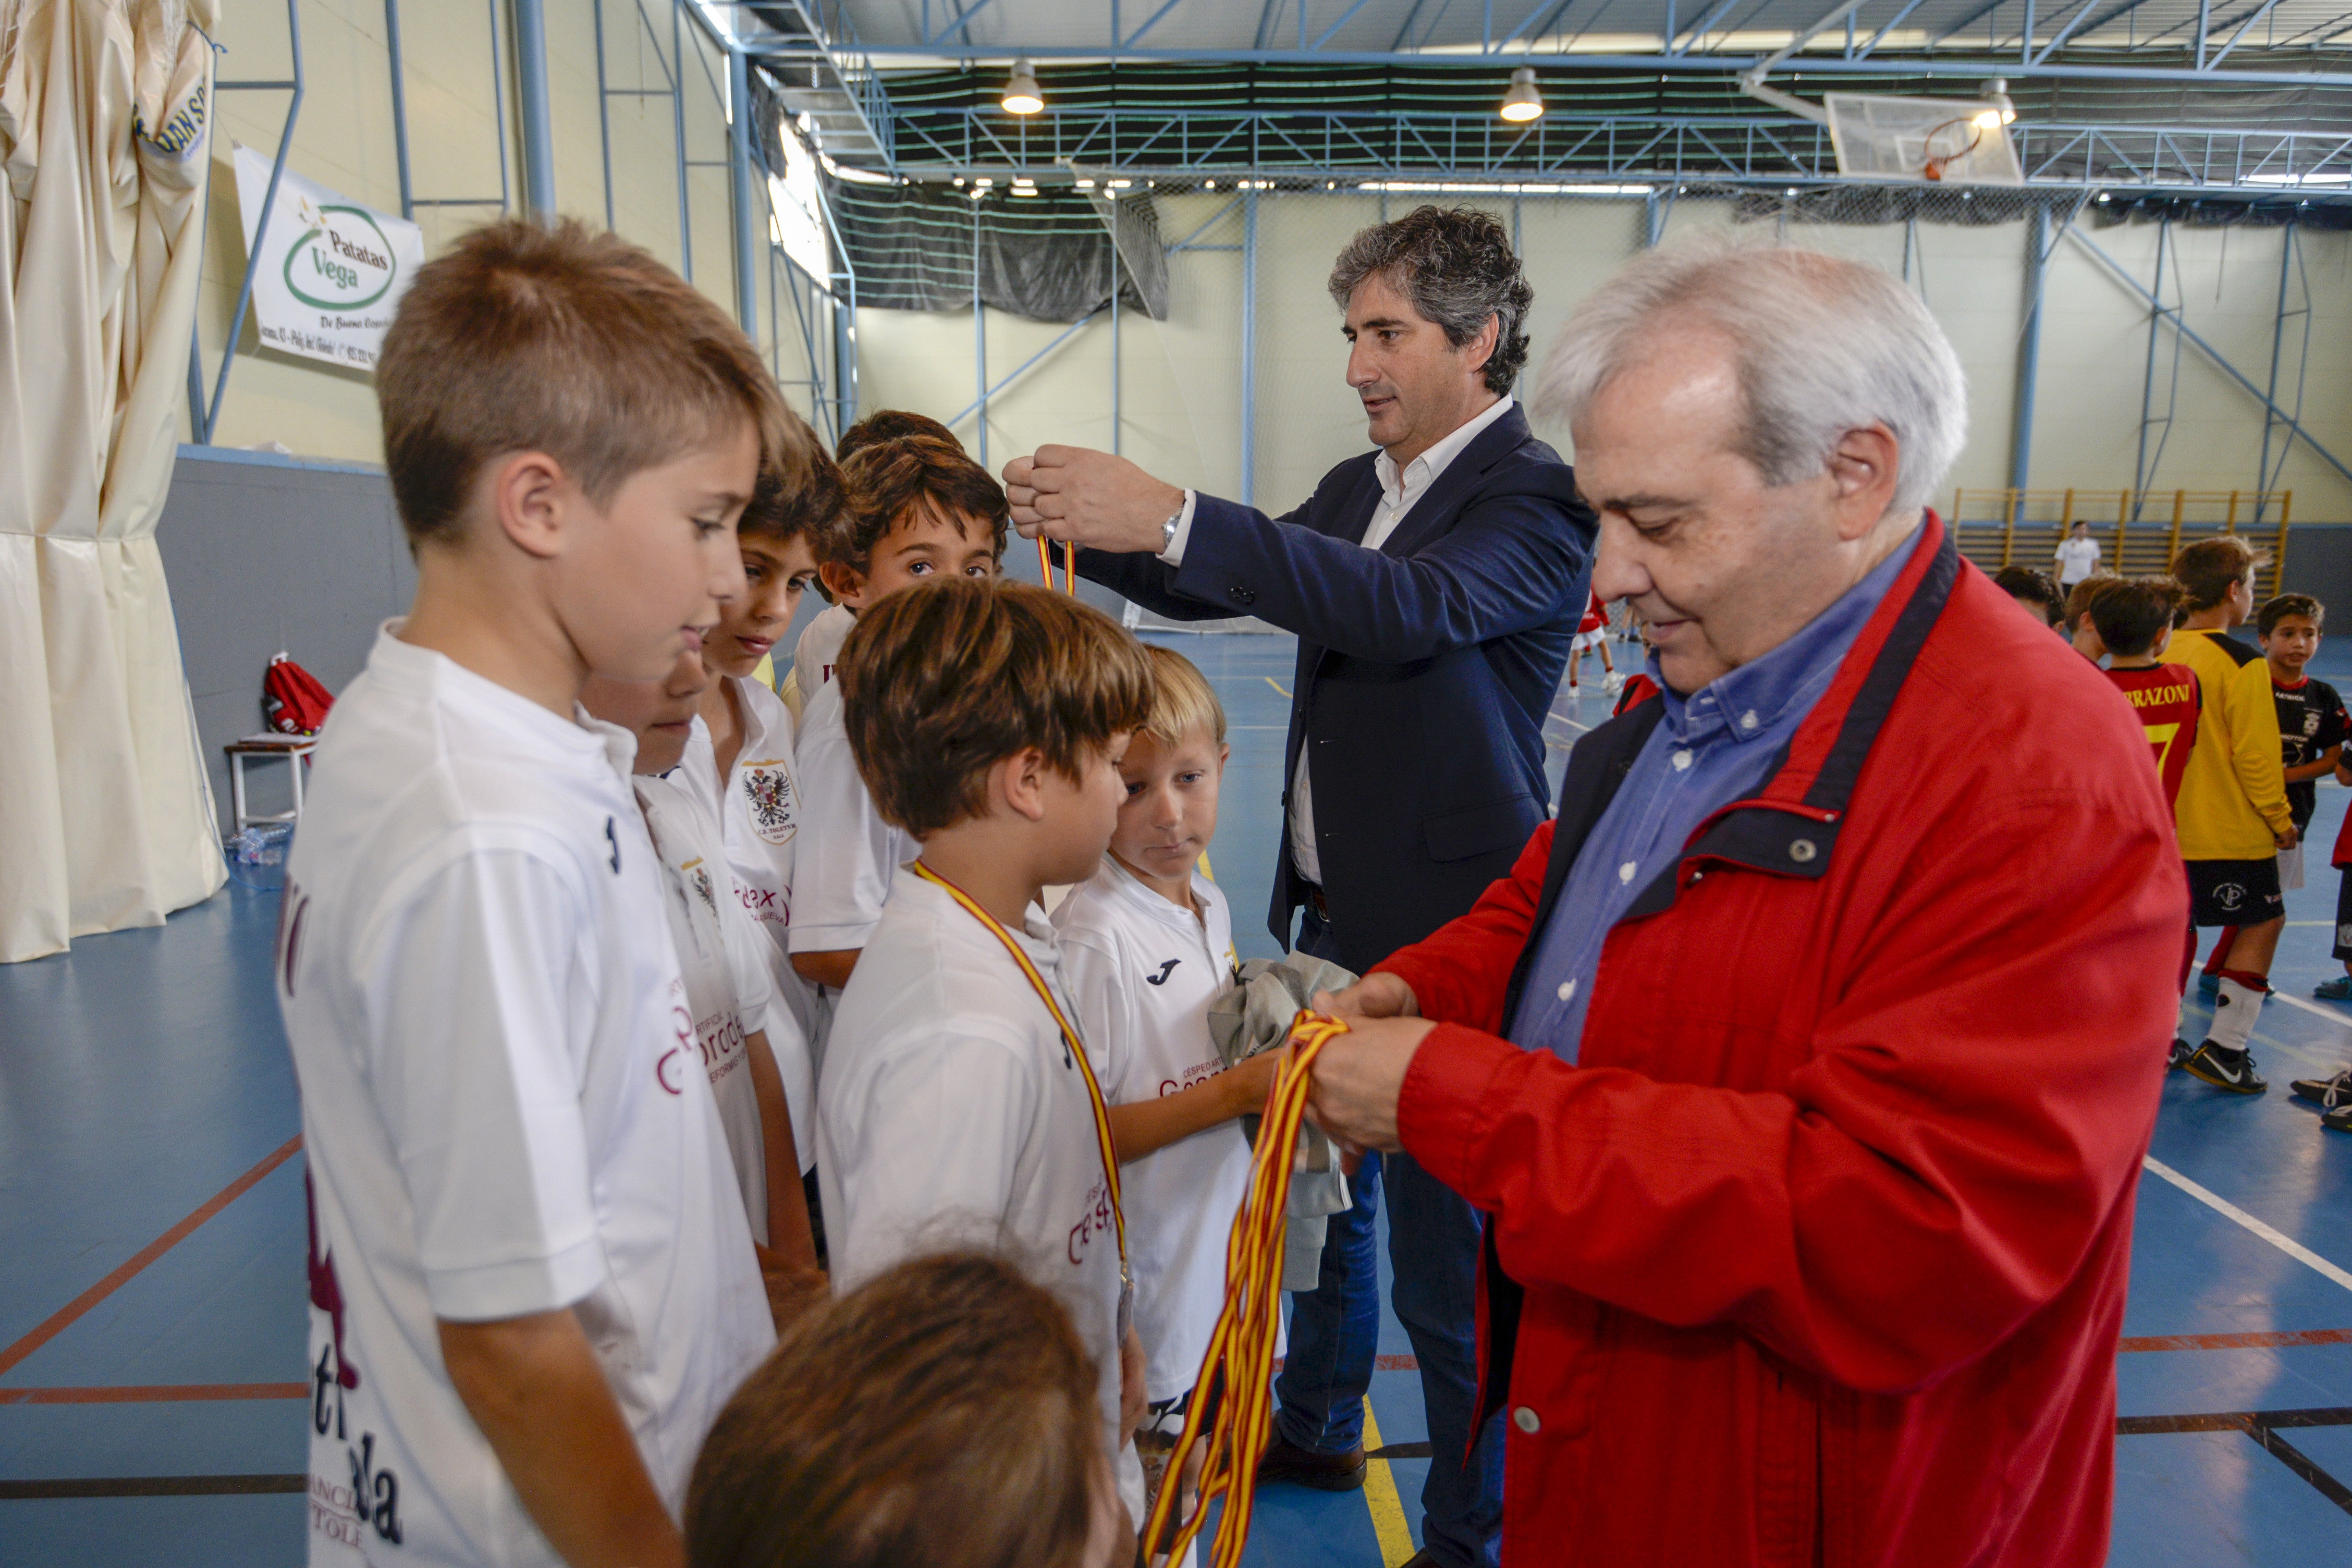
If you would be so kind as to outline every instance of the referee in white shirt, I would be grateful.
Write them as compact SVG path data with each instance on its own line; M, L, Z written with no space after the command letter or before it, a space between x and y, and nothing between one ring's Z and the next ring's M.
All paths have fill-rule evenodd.
M1559 456L1532 436L1510 393L1528 350L1524 324L1532 296L1501 224L1475 212L1425 207L1354 237L1328 279L1348 343L1347 382L1361 402L1374 450L1335 467L1301 507L1281 518L1166 483L1109 453L1051 446L1005 469L1013 519L1024 534L1079 542L1079 572L1160 614L1188 620L1253 614L1299 637L1283 800L1288 832L1276 868L1268 926L1295 945L1360 973L1464 911L1509 865L1549 808L1542 729L1586 601L1596 523ZM1500 1434L1484 1434L1468 1461L1475 1408L1475 1290L1480 1217L1404 1155L1368 1161L1354 1184L1355 1207L1330 1224L1319 1289L1297 1296L1276 1441L1259 1475L1343 1490L1363 1482L1362 1412L1378 1333L1374 1206L1388 1185L1396 1304L1419 1361L1432 1444L1423 1551L1413 1563L1464 1568L1493 1559L1501 1494Z

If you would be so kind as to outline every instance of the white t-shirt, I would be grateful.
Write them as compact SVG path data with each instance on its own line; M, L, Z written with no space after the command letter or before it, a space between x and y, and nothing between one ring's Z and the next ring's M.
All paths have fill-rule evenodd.
M805 808L805 832L798 836L795 871L795 906L787 938L793 953L863 949L883 910L898 868L919 856L919 843L880 816L856 767L846 736L840 683L828 680L803 714L795 752L795 771Z
M792 1013L804 1044L822 1035L814 989L791 967L787 934L791 920L797 841L803 808L793 763L794 726L791 712L775 694L755 680L723 676L735 691L741 727L740 744L724 787L719 779L714 744L701 718L695 719L678 773L717 815L725 855L740 904L763 935L772 993ZM804 1130L801 1105L793 1105L796 1135ZM801 1157L808 1159L807 1143L802 1142ZM781 1056L784 1045L771 1037Z
M910 1257L966 1245L1007 1251L1031 1278L1060 1296L1099 1373L1102 1418L1132 1508L1140 1506L1140 1468L1119 1431L1118 1243L1089 1094L1050 1013L996 936L940 888L902 868L835 1011L819 1087L818 1168L834 1280L844 1291ZM1053 930L1035 912L1014 935L1069 1014Z
M2055 558L2060 566L2059 582L2061 586L2068 588L2096 573L2101 556L2101 548L2095 539L2085 537L2078 539L2069 537L2059 545Z
M717 1109L703 1073L662 905L664 880L627 780L633 738L584 716L571 722L428 650L397 641L392 624L324 727L285 889L275 975L299 1083L310 1191L310 1563L556 1564L557 1561L447 1379L435 1320L492 1321L572 1308L582 1321L664 1502L677 1513L699 1443L719 1410L774 1341Z
M773 1005L768 970L772 949L736 897L730 870L718 847L719 830L697 787L676 769L668 775L634 779L668 885L666 906L706 1072L718 1103L738 1184L755 1239L769 1244L764 1136L748 1057L751 1034L762 1031L783 1087L797 1149L813 1134L814 1084L806 1046L789 1010Z
M802 696L801 710L804 713L821 688L831 682L841 647L856 622L855 613L845 605L835 605L827 607L811 620L796 642L792 676Z
M1228 907L1218 889L1196 872L1192 884L1202 915L1179 909L1107 855L1096 875L1073 891L1053 916L1067 985L1077 1005L1077 1022L1107 1100L1114 1105L1144 1101L1192 1087L1223 1069L1207 1026L1208 1006L1233 984L1234 960ZM1122 1165L1122 1183L1138 1327L1148 1356L1148 1397L1156 1404L1192 1389L1223 1304L1228 1237L1250 1179L1251 1152L1237 1121L1227 1121Z

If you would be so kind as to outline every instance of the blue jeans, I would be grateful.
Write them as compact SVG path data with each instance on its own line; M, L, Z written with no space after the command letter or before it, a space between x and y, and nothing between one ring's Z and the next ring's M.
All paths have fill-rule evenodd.
M1389 1187L1393 1303L1418 1361L1431 1445L1430 1470L1423 1492L1424 1549L1451 1568L1477 1568L1498 1562L1505 1447L1499 1415L1486 1423L1472 1453L1469 1436L1476 1405L1475 1288L1482 1237L1480 1215L1404 1153L1369 1153L1351 1184L1352 1207L1330 1217L1318 1289L1293 1295L1287 1360L1276 1384L1278 1433L1286 1441L1314 1452L1343 1452L1361 1442L1364 1410L1379 1334L1376 1210L1383 1180ZM1303 912L1297 949L1339 963L1326 923L1309 908Z

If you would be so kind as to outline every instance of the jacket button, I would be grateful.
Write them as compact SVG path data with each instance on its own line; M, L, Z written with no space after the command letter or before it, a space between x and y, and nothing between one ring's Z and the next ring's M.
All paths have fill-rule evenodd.
M1541 1423L1538 1414L1530 1407L1523 1405L1514 1409L1512 1419L1515 1426L1524 1434L1533 1435L1540 1429Z
M1800 838L1790 844L1789 853L1792 860L1801 864L1811 862L1818 855L1817 846L1811 840Z
M1228 589L1229 597L1238 603L1244 605L1254 604L1255 597L1254 591L1241 585L1234 585Z

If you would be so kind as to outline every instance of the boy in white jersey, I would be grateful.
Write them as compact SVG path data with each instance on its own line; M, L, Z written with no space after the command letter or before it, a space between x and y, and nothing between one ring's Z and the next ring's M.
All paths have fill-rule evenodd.
M822 588L829 606L814 617L796 643L787 700L797 719L831 676L843 644L855 622L855 613L848 606L832 602L830 589ZM866 416L843 433L834 454L836 463L845 463L861 448L906 437L926 437L951 447L961 446L949 427L934 419L910 411L886 409Z
M419 572L411 616L388 626L323 732L285 892L275 976L299 1085L311 1199L310 1559L313 1564L677 1564L677 1516L695 1449L719 1408L774 1339L716 1106L695 1054L677 957L660 914L663 878L628 784L633 738L578 711L589 671L659 678L742 589L732 530L764 459L796 476L808 463L757 353L717 307L637 247L575 223L478 228L418 273L387 335L376 374L390 481Z
M761 932L774 996L793 1016L803 1043L819 1037L814 993L791 964L788 938L799 826L803 814L794 767L794 717L786 704L753 674L793 618L815 570L814 537L847 506L837 466L820 450L814 453L808 482L787 489L780 474L765 473L737 530L747 592L728 605L702 647L702 663L709 675L680 765L683 782L705 800L718 819L738 899ZM803 1171L812 1156L805 1139L799 1147Z
M1267 1051L1225 1071L1207 1028L1208 1006L1234 983L1230 916L1223 893L1196 868L1215 828L1220 782L1228 751L1223 709L1200 670L1171 649L1147 647L1156 678L1152 711L1119 764L1127 795L1109 849L1094 876L1062 902L1053 919L1083 1031L1101 1084L1120 1159L1139 1330L1148 1355L1147 1393L1153 1432L1175 1436L1223 1300L1227 1239L1250 1176L1250 1151L1234 1119L1262 1109L1278 1054Z
M818 1168L835 1279L846 1289L910 1255L974 1243L1003 1249L1064 1300L1098 1371L1104 1436L1130 1511L1140 1507L1141 1476L1130 1438L1142 1405L1143 1352L1128 1319L1117 1156L1051 933L1037 903L1044 887L1087 877L1109 844L1124 794L1118 756L1149 711L1152 673L1139 646L1106 617L1066 596L1020 584L950 578L894 594L861 615L837 674L856 758L886 816L919 839L920 859L901 868L836 1013L819 1084Z
M766 942L738 899L709 804L678 767L710 681L703 654L683 652L666 680L644 683L593 675L583 689L581 703L593 716L630 731L636 740L633 787L667 882L664 910L679 961L702 1066L718 1103L734 1172L763 1268L778 1295L823 1289L801 1175L805 1167L797 1149L813 1135L814 1084L807 1051L790 1010L773 999Z
M1002 486L957 446L916 435L855 448L842 468L850 505L836 525L823 530L816 543L821 576L839 605L861 615L891 592L937 576L994 577L1004 545L1008 510ZM836 993L845 985L888 895L898 867L916 857L916 840L879 812L850 752L838 678L823 685L803 715L794 755L806 813L795 868L796 908L788 936L794 967L806 981Z

